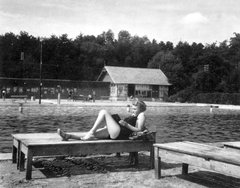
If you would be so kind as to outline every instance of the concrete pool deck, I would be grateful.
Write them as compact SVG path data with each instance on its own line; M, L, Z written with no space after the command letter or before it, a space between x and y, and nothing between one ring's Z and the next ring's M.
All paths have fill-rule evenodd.
M204 107L224 109L233 110L240 110L240 106L238 105L217 104L196 103L188 103L170 102L166 102L156 101L158 102L150 101L145 101L146 105L149 107L162 107L166 106L187 107L194 107L192 106L200 107ZM93 106L91 107L98 106L110 106L115 107L113 106L120 107L127 107L127 105L131 104L131 101L122 101L96 100L95 102L85 101L87 102L79 101L70 101L66 99L61 99L60 102L60 106L78 106L82 107L86 106ZM39 104L39 98L34 101L28 100L27 103L23 102L23 106L35 105L50 106L59 106L57 99L43 99L41 100L41 104ZM0 105L3 105L18 106L21 101L18 101L12 102L12 99L0 99Z
M95 102L85 101L70 101L66 99L61 99L60 101L60 105L67 106L126 106L132 103L130 102L132 101L121 101L97 100ZM194 103L178 103L162 102L158 102L146 101L147 106L151 107L158 106L196 106L196 104ZM20 100L21 101L18 101L12 102L12 99L5 99L5 101L1 99L0 100L0 105L19 105L20 102L24 104L22 105L39 105L39 99L37 99L34 101L28 100L26 103ZM57 100L55 99L42 99L40 105L59 105Z

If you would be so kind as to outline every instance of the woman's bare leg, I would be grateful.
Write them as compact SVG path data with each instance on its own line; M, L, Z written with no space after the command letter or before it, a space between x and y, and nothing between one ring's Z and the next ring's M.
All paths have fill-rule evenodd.
M78 136L73 134L66 133L60 129L57 129L57 133L61 136L63 141L69 141L67 140L72 139L81 140L81 137Z
M109 113L105 110L101 110L93 126L89 132L83 137L83 140L88 139L89 139L94 136L98 138L103 138L103 135L105 138L109 138L107 137L110 136L110 138L114 139L119 135L120 131L120 127L118 123L113 119L110 113ZM98 130L103 123L106 123L106 127L107 128ZM108 132L108 134L106 133ZM107 132L106 131L107 129Z

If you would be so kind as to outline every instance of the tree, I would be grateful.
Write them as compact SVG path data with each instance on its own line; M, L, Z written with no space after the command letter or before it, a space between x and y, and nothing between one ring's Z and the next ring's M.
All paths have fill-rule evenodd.
M212 54L207 54L198 59L199 63L199 72L195 74L194 79L193 85L192 86L197 90L199 90L203 92L214 92L218 91L218 85L227 79L230 68L230 65L219 55L214 53ZM203 70L203 65L208 65L208 70ZM223 89L222 87L221 90Z

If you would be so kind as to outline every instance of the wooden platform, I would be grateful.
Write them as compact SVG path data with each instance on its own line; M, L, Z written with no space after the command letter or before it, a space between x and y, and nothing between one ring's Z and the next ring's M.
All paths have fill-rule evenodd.
M28 96L26 95L11 95L10 97L12 98L12 102L19 101L27 102L27 100Z
M153 145L156 140L152 141L128 140L102 140L86 141L76 140L62 141L61 137L56 133L31 133L27 134L12 134L13 139L12 160L13 163L17 163L17 168L21 171L23 171L25 166L24 162L26 157L26 179L28 180L32 178L32 163L33 157L40 156L64 156L73 155L100 154L110 153L131 152L134 156L134 163L137 164L138 162L138 157L137 153L140 151L150 151L150 167L153 168L154 157L153 154ZM81 136L85 135L87 133L82 132L80 133L71 133Z
M84 101L88 101L88 96L78 95L72 97L73 101L82 100L84 103Z
M207 169L221 173L230 175L240 177L240 152L238 151L230 150L223 148L198 143L190 142L173 142L175 143L158 144L154 144L155 171L155 178L158 179L161 177L161 158L166 158L170 160L177 161L183 163L182 168L182 174L188 174L188 165L191 165Z
M228 148L235 149L240 151L240 142L225 142L224 145L225 148Z

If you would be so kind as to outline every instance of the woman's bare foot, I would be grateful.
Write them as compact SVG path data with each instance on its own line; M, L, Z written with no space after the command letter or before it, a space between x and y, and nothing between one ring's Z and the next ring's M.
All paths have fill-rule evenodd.
M68 141L69 138L70 140L70 135L69 135L61 130L62 129L57 129L57 133L62 137L62 141Z

